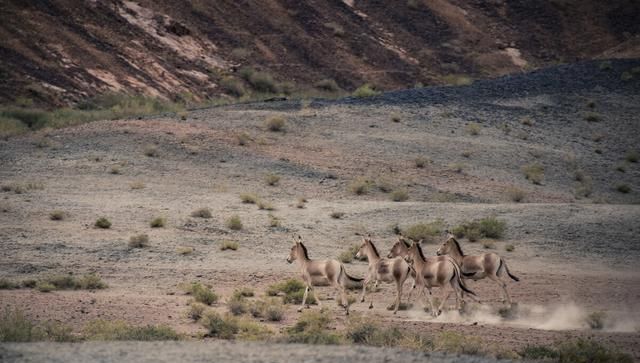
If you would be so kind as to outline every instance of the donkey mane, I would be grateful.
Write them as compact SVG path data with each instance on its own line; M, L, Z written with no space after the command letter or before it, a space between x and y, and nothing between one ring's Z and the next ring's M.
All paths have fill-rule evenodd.
M309 259L308 253L307 249L302 242L299 242L299 244L301 247L303 251L305 259Z
M458 251L460 255L464 257L465 256L459 243L453 236L450 240L452 240L454 244L455 248L457 248Z
M369 239L370 240L366 240L368 241L370 246L371 246L374 253L376 257L380 257L380 255L377 249L371 240Z
M422 260L426 260L425 256L424 256L420 243L416 242L414 244L416 247Z
M411 245L406 239L402 237L403 238L398 239L406 246L404 247L410 248L411 246Z

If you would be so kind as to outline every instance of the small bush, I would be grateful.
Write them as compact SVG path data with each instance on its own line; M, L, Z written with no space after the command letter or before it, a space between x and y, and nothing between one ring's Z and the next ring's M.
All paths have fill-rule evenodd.
M391 200L397 202L402 202L408 200L409 197L406 189L397 189L391 193Z
M17 283L12 281L5 278L0 278L0 289L16 289L20 288L20 285Z
M244 227L239 216L238 215L234 215L227 219L226 224L227 228L231 229L232 230L240 230Z
M226 241L223 241L220 247L221 252L222 251L229 250L236 250L240 247L239 246L238 242L234 241L224 240Z
M150 227L153 228L161 228L165 226L166 222L166 218L162 217L157 217L153 219L152 220L150 223Z
M10 310L7 306L0 317L0 342L30 342L43 340L45 337L41 329L40 329L30 320L24 316L23 312L17 309L15 310Z
M201 325L207 329L207 336L223 339L233 339L235 335L239 332L238 324L237 320L231 317L224 317L213 311L207 311L201 319Z
M111 223L108 219L104 217L101 217L96 220L95 225L96 227L104 229L108 229L110 228L112 224Z
M278 184L281 178L279 175L275 174L269 174L265 176L265 182L270 186L274 186Z
M423 168L432 161L428 158L424 157L416 157L418 158L414 159L415 166L418 168Z
M189 308L187 311L187 316L191 319L195 321L197 321L201 319L205 311L207 306L205 304L197 302L196 303L195 301L190 303Z
M329 92L336 92L340 90L339 86L338 85L335 80L331 79L324 79L319 81L314 84L314 87L321 90Z
M331 30L334 36L340 37L344 36L345 32L344 28L341 25L334 22L329 22L324 24L325 27Z
M279 132L284 131L286 123L284 117L280 116L273 116L268 118L267 118L265 122L265 125L269 131L275 132Z
M245 95L246 91L241 81L232 77L226 76L228 77L223 77L220 81L220 86L226 93L236 97L241 97Z
M465 166L463 165L465 164L457 163L452 163L448 165L449 169L455 172L460 173L462 172Z
M190 247L181 246L176 249L176 251L178 254L183 255L183 256L192 254L194 252L194 248Z
M444 221L439 219L435 221L430 222L418 223L410 226L403 231L404 236L415 241L423 240L426 242L433 242L433 237L441 235L444 228Z
M521 189L516 187L512 187L512 188L507 189L507 196L508 194L510 200L515 202L519 202L523 201L526 195L525 191Z
M299 209L304 209L307 202L307 199L303 197L301 197L297 199L296 207Z
M159 152L156 146L154 145L146 145L143 152L145 156L150 157L157 157L159 156Z
M490 241L483 241L482 244L483 248L488 249L495 249L495 245L494 242Z
M523 359L533 359L537 360L550 359L558 359L558 352L554 349L549 347L543 346L526 346L520 353Z
M625 155L625 160L632 163L637 163L640 158L640 156L638 152L634 151L628 151Z
M588 112L583 115L584 120L588 121L589 122L597 122L601 121L602 118L600 114L593 112Z
M174 340L181 340L180 335L174 331L171 327L162 325L156 326L150 325L139 327L130 325L122 321L113 321L97 320L89 323L84 330L84 335L88 340L111 341L151 341Z
M391 181L390 181L386 179L379 179L375 184L380 191L384 193L389 193L393 191L394 187Z
M476 337L467 336L451 331L445 331L436 336L433 342L435 351L443 351L449 353L476 355L482 352L484 344L480 338Z
M475 136L480 134L481 127L480 124L474 122L470 122L472 123L467 124L465 128L468 134Z
M36 289L41 292L49 292L55 290L55 286L52 284L48 282L44 281L38 281L36 285Z
M527 126L531 126L533 125L533 121L528 117L523 117L521 120L521 124Z
M240 198L242 202L242 203L249 204L253 204L257 203L258 199L257 195L250 193L242 193L241 195L240 193Z
M281 222L279 218L273 215L269 214L269 226L272 228L281 227Z
M66 214L64 211L58 210L53 210L49 215L49 219L51 220L58 221L63 220L66 218Z
M329 331L329 325L332 320L327 310L323 310L321 311L305 311L300 317L294 326L287 329L287 335L286 340L290 343L319 344L340 344L340 336Z
M251 85L253 89L259 92L268 93L279 93L279 88L277 83L270 74L263 72L259 72L248 68L244 68L240 70L240 75Z
M275 322L280 321L284 318L285 310L282 303L272 301L266 304L263 310L263 316L269 321Z
M584 362L613 363L632 363L633 361L632 357L615 349L609 348L591 340L579 339L578 340L565 342L559 345L557 349L557 359L559 363L580 363Z
M462 152L461 155L462 156L466 158L470 158L470 157L473 153L473 152L469 150L466 150Z
M591 329L595 330L599 330L603 329L604 325L604 321L606 317L606 313L601 311L597 312L594 312L590 314L585 318L586 322Z
M145 184L141 181L135 181L130 184L130 188L134 190L144 189L145 188Z
M274 206L270 203L266 201L262 200L259 200L257 204L258 208L258 209L263 210L271 211L275 210Z
M83 289L88 290L103 289L109 286L103 282L99 276L94 274L87 274L77 279L75 285L74 289Z
M515 246L511 244L505 246L505 251L509 252L513 252L515 250Z
M343 218L345 214L344 212L335 211L331 213L330 212L330 217L334 219L341 219Z
M244 314L249 310L249 306L246 300L241 296L234 296L229 300L227 304L230 312L234 315L236 316Z
M338 257L338 260L344 263L351 263L355 258L360 246L358 244L354 244L345 251L341 253Z
M219 298L217 294L207 287L198 282L193 282L185 288L185 289L188 294L192 295L195 301L202 303L206 305L211 305L217 302Z
M109 173L115 175L121 175L122 173L120 166L116 165L115 165L110 168Z
M148 247L149 245L149 236L146 234L138 234L140 235L135 235L130 237L128 245L131 248L141 248Z
M364 84L356 89L353 93L352 95L355 97L360 98L364 98L376 96L380 93L376 91L369 85L367 84Z
M541 184L544 176L544 170L543 166L537 163L529 164L522 167L522 170L525 175L526 179L531 181L534 184Z
M354 180L349 184L349 190L354 194L358 195L362 195L367 194L370 190L373 184L371 181L365 178L358 178Z
M616 190L621 193L626 194L631 192L631 187L627 184L617 184L616 186Z
M484 237L489 238L493 238L497 239L502 238L506 227L506 222L505 222L494 217L488 217L480 220L479 219L480 231Z
M283 282L269 286L267 290L267 296L277 296L283 293L283 302L286 304L301 304L305 288L304 283L298 280L294 279L290 279ZM309 293L307 299L306 304L315 304L316 302L314 294Z
M212 214L210 209L208 208L201 208L196 210L191 213L191 216L197 218L203 218L207 219L212 217Z
M21 282L21 286L25 288L35 288L37 283L37 280L33 279L26 279Z
M243 132L243 133L238 134L236 137L238 145L243 146L247 144L251 141L251 137L248 134Z

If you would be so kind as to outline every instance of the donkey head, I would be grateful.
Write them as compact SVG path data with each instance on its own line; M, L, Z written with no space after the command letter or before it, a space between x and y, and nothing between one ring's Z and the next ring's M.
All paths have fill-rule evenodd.
M300 236L299 235L297 241L294 235L293 240L294 238L294 244L291 248L290 253L286 260L287 260L288 263L291 263L295 261L299 256L300 252L302 249L302 244L301 246L302 241Z
M360 259L364 257L366 254L367 244L370 240L364 237L362 237L362 243L359 248L355 256L356 259Z
M409 250L409 246L407 242L406 243L404 239L405 238L400 235L397 240L392 247L387 257L390 258L398 257L398 256L402 257L406 257L408 254Z
M455 249L457 242L456 244L455 236L448 231L444 231L447 233L447 238L437 251L436 253L438 256L450 254L452 251L454 247Z

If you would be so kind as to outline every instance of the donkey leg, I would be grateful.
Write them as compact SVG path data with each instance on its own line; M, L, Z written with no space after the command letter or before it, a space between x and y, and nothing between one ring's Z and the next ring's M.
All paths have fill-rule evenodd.
M305 305L308 295L309 289L309 285L307 285L304 292L302 301L301 305L298 310L298 312L302 311Z
M396 314L399 308L399 306L401 302L401 297L403 288L403 284L402 283L398 283L397 286L397 294L395 306L394 310L394 314Z
M363 282L363 287L360 299L360 302L365 302L365 297L367 284L368 284L370 280L368 275Z
M488 278L497 283L502 289L503 290L505 299L503 302L506 300L507 303L510 307L512 304L511 299L509 295L506 287L506 283L503 281L498 277L494 275L488 275Z
M430 310L431 314L433 317L437 317L438 314L437 313L433 302L433 298L431 288L427 288L428 292L428 299L430 306Z
M318 306L318 307L322 307L322 304L318 293L317 288L313 288L312 290L311 288L311 293L312 293Z
M441 314L446 303L451 293L451 291L447 291L442 300L438 309L437 314L438 315L440 315Z
M348 314L349 316L349 303L346 290L344 287L341 287L341 303L345 310L347 316Z

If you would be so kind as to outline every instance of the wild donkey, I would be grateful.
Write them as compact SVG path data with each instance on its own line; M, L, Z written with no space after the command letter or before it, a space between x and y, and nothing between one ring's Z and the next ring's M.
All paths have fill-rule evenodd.
M365 302L365 296L367 284L372 280L374 281L374 288L377 287L379 281L390 283L396 282L397 293L394 310L394 314L396 314L400 304L403 286L405 281L411 272L411 268L407 262L401 257L389 258L381 258L375 246L370 238L363 238L363 243L357 253L355 258L360 258L366 255L368 259L368 272L364 280L361 298L361 302ZM371 299L369 308L373 308L373 303Z
M449 258L443 259L425 258L421 246L421 241L413 243L409 249L407 258L412 263L416 273L416 286L421 287L421 293L426 288L429 293L428 298L432 316L436 317L441 313L445 303L452 291L448 291L437 310L434 308L431 287L440 287L444 289L447 283L451 286L456 298L456 309L460 310L464 302L461 294L461 290L475 296L475 293L467 288L462 281L459 267L453 259Z
M509 277L515 281L519 281L519 278L510 273L506 261L495 253L485 253L478 255L465 255L463 252L459 243L452 234L448 233L447 239L437 251L437 256L447 255L451 256L460 266L462 273L462 277L466 279L478 280L486 278L496 282L503 290L506 301L510 306L512 303L506 288L506 283L499 278L503 269L503 267Z
M301 271L302 278L306 286L301 306L297 311L301 311L305 305L309 290L314 286L322 286L331 285L339 290L341 297L341 306L344 307L347 315L349 314L349 305L346 290L348 288L358 288L362 286L362 279L355 278L348 275L342 263L334 259L328 260L309 260L307 248L303 245L300 235L291 250L286 262L291 263L297 260ZM322 305L316 293L312 291L319 305Z

